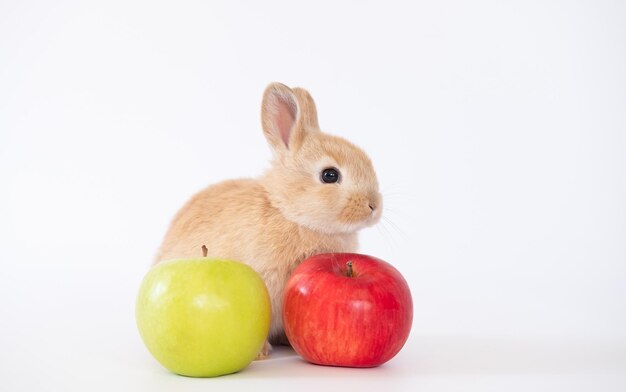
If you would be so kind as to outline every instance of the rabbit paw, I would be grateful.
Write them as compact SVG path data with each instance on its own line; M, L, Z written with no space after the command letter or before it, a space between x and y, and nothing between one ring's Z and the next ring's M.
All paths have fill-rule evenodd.
M255 359L256 360L264 360L269 358L270 351L272 350L272 347L270 343L266 340L263 345L263 346Z

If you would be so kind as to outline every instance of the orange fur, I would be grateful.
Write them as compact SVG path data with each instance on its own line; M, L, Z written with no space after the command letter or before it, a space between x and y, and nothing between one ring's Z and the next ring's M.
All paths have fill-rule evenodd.
M206 245L209 256L243 261L253 267L264 279L272 300L272 323L269 340L274 343L285 343L281 317L283 288L293 269L304 259L315 254L329 252L354 252L357 247L357 230L378 222L382 208L382 201L372 163L364 152L344 139L322 133L319 129L314 101L306 90L298 88L291 89L275 82L265 90L262 107L262 123L264 133L274 152L274 160L270 169L259 180L249 179L230 180L207 187L190 199L174 218L156 258L156 262L169 259L197 257L201 254L201 246ZM320 181L320 172L329 167L335 167L341 171L341 182L327 185ZM270 345L266 344L261 356L267 355Z

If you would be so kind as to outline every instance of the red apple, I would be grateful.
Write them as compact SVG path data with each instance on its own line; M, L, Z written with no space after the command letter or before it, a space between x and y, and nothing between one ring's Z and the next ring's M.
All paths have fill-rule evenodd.
M283 323L286 334L295 351L307 361L321 365L356 367L374 367L384 363L396 355L406 342L412 325L413 307L409 288L404 278L393 266L375 257L360 254L340 253L328 253L310 257L297 267L288 281L283 294Z

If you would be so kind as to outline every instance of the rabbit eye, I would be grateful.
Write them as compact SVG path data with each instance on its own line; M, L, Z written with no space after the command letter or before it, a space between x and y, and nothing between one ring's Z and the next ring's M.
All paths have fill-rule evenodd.
M325 168L321 173L320 178L323 183L328 183L326 184L334 183L338 182L340 178L340 171L334 168Z

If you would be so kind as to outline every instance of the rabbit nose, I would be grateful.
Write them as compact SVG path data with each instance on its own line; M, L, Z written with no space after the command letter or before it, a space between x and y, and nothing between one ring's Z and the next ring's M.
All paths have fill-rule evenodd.
M372 214L374 214L376 210L380 208L382 204L382 198L380 194L372 194L368 199L368 205L370 209Z

